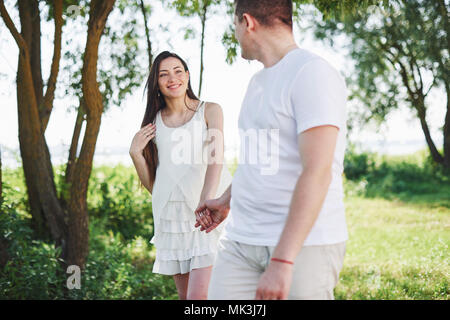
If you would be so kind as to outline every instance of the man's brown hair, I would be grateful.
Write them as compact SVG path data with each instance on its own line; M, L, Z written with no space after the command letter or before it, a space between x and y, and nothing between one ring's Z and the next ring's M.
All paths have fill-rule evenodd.
M292 21L292 17L293 7L292 0L235 0L235 13L239 20L239 22L242 22L244 12L252 16L262 25L270 27L279 22L286 25L292 29L293 22Z

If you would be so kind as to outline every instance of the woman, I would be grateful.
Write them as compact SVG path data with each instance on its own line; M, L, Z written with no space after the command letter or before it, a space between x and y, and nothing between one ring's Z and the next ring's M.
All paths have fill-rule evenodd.
M219 236L222 228L208 233L202 232L195 226L201 223L206 226L211 222L208 212L196 214L195 210L200 202L209 199L213 199L222 194L231 182L231 176L223 162L223 116L221 108L218 104L199 101L192 90L189 79L190 75L186 64L178 55L165 51L157 56L152 66L146 86L147 92L147 105L141 129L135 136L130 147L130 154L141 182L152 195L152 202L154 222L154 236L151 242L156 246L156 258L152 272L173 276L180 299L206 299L209 281Z

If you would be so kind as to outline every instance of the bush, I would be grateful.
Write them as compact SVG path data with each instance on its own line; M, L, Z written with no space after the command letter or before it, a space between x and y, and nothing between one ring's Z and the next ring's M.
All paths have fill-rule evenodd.
M373 155L368 153L361 153L359 154L352 151L346 153L344 160L344 170L346 178L350 180L358 180L368 175L372 170L373 172L374 166Z
M62 271L58 257L60 256L60 250L45 242L34 238L33 231L30 226L30 219L20 214L14 204L7 204L7 198L0 208L0 236L7 242L7 248L8 260L3 268L0 268L0 296L4 298L23 299L54 299L63 297L62 289L63 285Z
M139 182L136 176L131 169L119 165L115 168L105 167L94 168L89 185L89 192L88 199L90 216L103 220L105 230L111 230L115 233L118 232L123 236L125 240L130 240L137 236L141 236L150 240L153 234L152 222L153 224L152 212L151 197L147 191L139 186Z
M151 202L147 192L141 192L131 169L119 166L115 168L102 167L94 169L90 184L88 199L89 209L89 254L85 268L81 273L81 289L68 290L66 283L69 276L62 267L61 250L48 241L37 238L31 226L31 217L27 212L21 169L7 171L4 188L5 198L0 208L0 239L6 239L8 260L4 266L0 266L0 299L177 299L176 287L171 277L157 275L152 273L154 258L154 252L149 242L152 235L152 219Z
M414 155L408 156L379 156L369 153L355 153L354 149L350 149L345 156L344 166L344 170L346 181L346 189L347 195L351 194L355 194L371 197L378 197L390 198L399 197L405 200L411 200L419 198L423 198L428 195L432 195L434 199L442 199L441 205L450 206L450 200L447 199L450 192L450 181L448 172L440 166L435 165L424 152L420 152Z

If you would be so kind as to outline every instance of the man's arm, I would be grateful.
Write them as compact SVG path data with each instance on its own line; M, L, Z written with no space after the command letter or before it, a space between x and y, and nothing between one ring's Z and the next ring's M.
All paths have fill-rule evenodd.
M303 170L297 182L292 198L288 217L279 241L271 257L293 262L300 251L320 212L332 178L332 166L339 129L329 125L312 128L301 133L298 138L299 149ZM260 280L255 299L286 299L290 288L292 277L292 265L272 260Z

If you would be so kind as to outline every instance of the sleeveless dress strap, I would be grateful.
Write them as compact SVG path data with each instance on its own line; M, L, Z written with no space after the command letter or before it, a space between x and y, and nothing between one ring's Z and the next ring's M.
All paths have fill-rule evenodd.
M201 119L200 119L205 125L206 127L205 111L206 102L205 101L201 101L201 106L200 104L199 111L200 111L199 114L201 115Z

